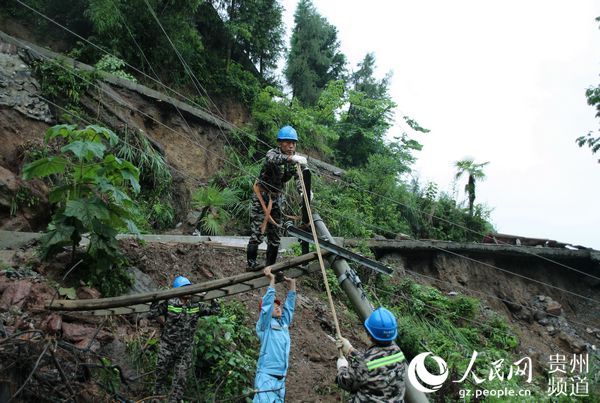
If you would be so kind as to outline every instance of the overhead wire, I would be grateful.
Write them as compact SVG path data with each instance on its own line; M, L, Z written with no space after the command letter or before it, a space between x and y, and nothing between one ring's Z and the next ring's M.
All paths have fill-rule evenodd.
M134 43L136 47L148 65L151 71L154 75L156 79L160 81L160 77L153 67L142 48L140 46L135 38L119 8L117 6L116 11L118 15L126 29L130 37ZM173 104L177 112L185 124L187 128L191 131L191 127L181 111L177 106L178 105ZM220 132L222 133L225 140L229 143L227 138L218 126ZM166 87L167 89L170 87Z
M167 86L159 80L158 80L124 60L125 65L142 76L157 84L161 87L175 94L181 98L187 101L195 107L205 112L210 115L218 121L220 120L224 123L227 123L207 109L200 105L190 98L178 91ZM90 45L104 54L116 57L117 56L78 34L67 27L63 25L41 12L32 7L20 0L15 0L15 1L47 20L81 40Z
M159 80L153 78L129 63L125 62L128 67L157 83L166 89L172 91L176 94L187 100L195 106L219 120L223 120L220 116L214 115L211 111L201 107L191 99L167 86ZM112 56L112 54L85 38L81 36L49 17L19 0L16 1L29 9L39 15L53 23L82 40L103 52ZM332 178L338 180L348 185L352 185L356 189L364 191L393 202L395 204L403 206L422 213L424 212L419 209L389 198L384 195L370 191L364 188L348 182L338 177ZM599 277L586 273L564 264L529 251L525 250L523 251L528 254L577 272L595 279L600 280ZM432 217L472 233L482 236L487 235L457 223L450 221L438 216L432 215ZM243 134L247 134L234 125L233 126ZM257 138L256 140L269 146L267 143ZM164 33L164 29L161 24L161 28ZM168 42L172 43L170 37ZM175 49L176 52L179 56L179 52ZM190 68L187 66L186 71ZM218 127L219 131L222 128ZM498 242L502 244L504 242ZM193 77L198 81L197 78ZM208 97L211 101L213 100ZM417 241L418 239L413 239Z
M20 4L46 19L80 39L91 45L106 54L114 56L114 55L97 45L49 17L19 0L15 0ZM125 64L132 69L142 75L157 83L164 88L173 92L191 103L196 107L208 113L215 118L222 120L220 117L213 114L208 110L199 105L191 99L167 86L159 80L155 79L144 72L133 66L125 61ZM438 216L432 215L434 218L478 235L486 235L482 233L469 228L457 223L450 221ZM571 267L539 255L529 251L524 252L536 256L537 256L545 260L562 266L563 267L577 271L577 270ZM359 186L352 184L357 189L364 190L380 197L387 198L386 196L373 192L371 192ZM414 207L406 205L397 201L391 200L396 204L402 205L411 209L415 209ZM349 185L351 184L338 177L333 177L333 178ZM259 139L255 139L264 144L268 145L267 143ZM584 272L578 271L581 274L592 276L589 274ZM599 277L591 276L596 279L600 279ZM415 210L422 212L421 210L417 209ZM233 125L238 130L240 129ZM240 130L245 135L246 133ZM502 244L504 242L498 242Z
M197 146L207 153L212 155L219 160L234 167L239 168L227 158L223 157L218 153L210 150L205 146L191 139L186 135L164 123L150 115L136 108L125 100L121 98L117 99L105 89L91 81L85 77L76 73L72 72L74 74L88 84L103 92L118 103L135 112L151 120L164 128L181 137L188 140L191 143ZM47 56L35 51L33 48L29 50L38 54L38 55L47 60L64 69L68 72L71 72L66 67ZM16 39L22 46L26 45Z
M568 293L588 300L592 302L598 303L599 302L589 298L570 291L559 288L546 283L517 274L519 276L525 279L531 280L543 285L545 285ZM470 258L456 253L451 253L459 257L462 257L473 261L477 263L481 263L486 265L494 269L497 269L505 272L509 274L516 274L507 270L497 267L493 265ZM67 110L39 95L36 95L41 98L66 111ZM590 326L589 325L574 321L568 320L570 322L586 326ZM449 251L441 248L436 248L443 252L449 253ZM493 298L499 298L492 295L483 293L485 295L487 295ZM188 177L194 179L190 176L183 172L179 171L184 175ZM472 290L465 287L465 288L474 292L479 292L476 290ZM514 304L519 304L513 301L508 301ZM192 140L186 137L190 142L194 143ZM106 93L111 97L112 97L112 94ZM171 130L176 132L176 130L171 128ZM138 147L132 146L136 149ZM141 152L143 150L137 149ZM173 169L177 169L171 166ZM347 215L345 218L349 218ZM418 275L420 273L414 273ZM167 125L163 125L167 127Z
M500 268L485 262L481 262L475 259L437 247L433 247L443 252L457 256L492 267L504 272L547 286L596 303L600 303L600 302L578 294L543 282L529 277ZM237 166L227 158L222 157L198 143L162 122L132 106L126 102L124 103L126 107L145 116L163 126L176 134L181 136L189 142L198 146L208 153L215 154L217 158L248 174L248 172ZM79 74L78 77L105 93L116 101L120 103L122 102L117 99L110 93L104 89ZM41 56L55 63L62 68L66 70L66 67L44 55L37 53ZM348 215L344 218L352 219ZM365 225L365 222L360 224ZM72 73L76 75L78 73Z
M453 287L458 287L465 290L501 301L502 302L518 306L522 308L529 309L529 307L518 302L503 298L461 285L455 284L449 281L440 279L410 270L405 268L405 271L416 276L427 278L436 282L449 284ZM92 122L82 117L75 114L71 111L42 96L42 95L30 93L30 94L38 97L76 118L81 120L86 123L92 124ZM573 320L574 319L565 318L568 322L583 326L594 327L594 325L589 324ZM133 148L141 152L143 151L135 146L120 139ZM191 179L196 179L190 176L186 172L178 171L183 175L187 176ZM558 318L560 315L547 314L549 316ZM97 123L101 123L101 120L94 119ZM177 169L171 166L169 167L176 170Z
M70 115L74 118L79 120L89 125L93 124L95 122L97 124L104 124L101 120L94 118L94 122L93 122L81 116L80 116L58 104L40 94L35 94L30 92L30 94L40 98L49 104L61 110L65 113ZM194 182L198 184L204 185L205 181L190 175L186 172L182 171L170 164L165 160L165 164L167 167L181 175L181 176L189 179ZM131 148L142 153L145 152L137 146L121 138L118 141L122 142Z
M515 301L500 297L458 284L455 284L449 281L441 279L411 270L404 268L405 271L419 277L423 277L439 283L443 283L451 285L453 288L456 287L463 289L470 292L501 301L501 302L521 307L527 309L532 308ZM93 123L88 120L79 116L46 98L38 94L31 94L37 96L51 104L76 118L80 119L89 124ZM592 328L594 325L578 321L564 317L565 320L569 323ZM367 284L367 288L373 288L383 292L387 291ZM548 317L560 318L560 315L556 315L547 313ZM144 151L129 143L127 144L141 152ZM96 119L96 123L100 123L102 122ZM183 175L188 175L182 172L181 172ZM246 299L250 299L253 297L249 297Z
M527 276L522 275L486 262L475 259L468 256L464 255L430 244L427 246L439 251L445 253L480 264L505 273L512 275L558 290L580 298L588 300L595 303L600 304L600 301L585 296L550 284ZM378 229L383 229L372 224L369 224L347 215L331 211L332 214L337 215L367 227ZM425 242L417 240L417 242Z
M531 306L528 306L521 303L504 298L488 293L464 286L460 284L456 284L450 281L439 278L434 277L429 275L404 268L404 271L413 275L429 279L437 283L447 284L454 288L458 287L459 288L485 297L489 297L493 299L498 300L504 303L520 307L522 309L531 309ZM592 328L597 325L594 325L578 321L564 317L565 320L571 323ZM562 316L549 313L546 312L547 316L559 319Z
M424 213L423 210L394 199L376 192L371 191L365 188L344 180L340 178L327 173L320 173L329 178L340 182L353 188L364 192L385 200L389 201L394 204L405 207L420 213ZM590 274L559 262L540 255L523 248L521 251L526 254L534 256L546 261L550 262L567 269L600 281L600 277ZM433 218L464 230L478 235L485 236L486 234L476 231L460 224L435 215L431 215ZM500 244L511 245L507 243L500 242ZM419 241L417 238L411 238L412 240Z
M156 14L147 0L143 0L152 16L157 23L163 33L183 66L186 73L190 79L197 92L201 96L205 96L215 108L218 113L221 120L226 121L224 116L216 105L212 100L205 89L195 75L175 45L161 23ZM232 147L228 137L219 126L218 129L229 146ZM214 114L207 109L208 113ZM124 17L122 17L123 21Z
M503 269L497 267L462 255L457 253L454 253L442 248L436 248L442 252L450 253L457 256L466 258L475 262L481 263L508 273L510 274L514 274L523 278L563 291L597 303L598 301L589 298L551 285L534 279L511 272L507 270ZM189 142L198 146L208 153L213 153L205 147L186 136L178 132L178 131L146 114L130 105L126 104L125 106L136 112L153 120L164 127L181 136ZM228 159L226 158L221 158L218 154L216 157L221 160L232 165L235 168L237 168L246 174L250 173L237 166ZM114 98L111 94L80 76L78 76L97 88L105 92L110 97ZM374 192L369 192L380 197L387 197ZM53 21L53 20L36 11L37 10L31 10ZM579 272L582 274L588 275L587 273L581 272L575 269L572 269ZM40 54L40 56L44 57L51 60L51 59L45 56ZM448 222L454 225L459 225L449 221ZM121 103L119 99L115 99L117 102ZM354 185L349 183L341 181L349 185ZM550 261L555 263L560 264L559 262L555 262L551 260ZM16 0L20 3L23 4L20 0ZM164 87L169 88L163 84L161 83ZM404 204L396 202L398 204L404 205ZM415 239L415 241L421 241L419 240ZM57 24L62 27L58 22ZM334 179L339 180L337 177ZM66 28L69 32L72 32ZM63 68L65 67L59 64ZM570 266L564 266L568 268ZM95 46L99 48L96 44ZM532 254L538 256L540 255ZM591 276L595 278L595 276Z

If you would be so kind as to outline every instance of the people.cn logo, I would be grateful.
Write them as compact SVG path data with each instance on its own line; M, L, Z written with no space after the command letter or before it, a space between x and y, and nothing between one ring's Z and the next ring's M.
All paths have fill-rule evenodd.
M449 375L447 363L441 358L437 356L433 356L431 352L426 352L418 355L411 361L408 367L408 378L411 384L418 390L424 393L431 393L439 390ZM439 375L430 374L425 365L425 359L430 355L432 355L431 359L433 359L438 365Z

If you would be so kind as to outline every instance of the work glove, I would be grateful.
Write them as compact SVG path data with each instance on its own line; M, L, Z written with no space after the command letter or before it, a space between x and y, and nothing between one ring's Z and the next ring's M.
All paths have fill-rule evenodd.
M341 337L336 339L336 347L341 350L344 355L348 355L353 348L353 347L349 341L349 340L343 337Z
M343 367L348 367L348 363L347 359L343 357L339 357L337 360L337 368L338 370Z
M301 165L302 166L306 166L307 164L307 158L299 155L294 155L291 157L291 161L292 161Z

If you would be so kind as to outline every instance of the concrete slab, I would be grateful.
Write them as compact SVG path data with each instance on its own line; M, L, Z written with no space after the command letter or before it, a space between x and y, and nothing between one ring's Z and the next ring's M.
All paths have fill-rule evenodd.
M140 238L147 242L182 243L190 243L213 242L218 243L226 247L245 249L250 237L244 236L212 236L178 235L144 234L138 236L131 234L119 234L116 239L133 239ZM43 235L42 233L18 232L0 230L0 250L5 249L15 249L25 244L33 239L37 239ZM284 252L290 249L299 242L297 239L292 237L281 237L280 251ZM84 236L81 242L82 246L88 245L89 239ZM259 244L259 250L265 251L267 246L265 242Z
M23 232L19 232L0 230L0 249L16 249L32 240L40 238L44 233Z
M184 235L173 235L151 234L144 234L137 236L133 234L119 234L116 239L135 239L139 238L145 241L150 242L180 243L198 243L203 242L210 241L210 237L206 236Z

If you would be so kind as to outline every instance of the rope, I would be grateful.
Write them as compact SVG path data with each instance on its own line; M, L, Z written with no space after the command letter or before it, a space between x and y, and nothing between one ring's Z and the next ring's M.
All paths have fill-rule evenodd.
M125 61L125 65L138 73L185 100L196 108L200 109L212 116L218 120L223 120L220 116L213 113L200 105L192 99L166 85L158 79L150 76L141 70ZM35 13L93 47L106 54L116 57L116 55L107 51L101 47L66 27L39 11L24 3L20 0L15 1ZM379 193L371 191L366 188L345 181L339 177L325 174L325 176L350 186L359 191L363 191L371 194L379 198L385 199L397 205L403 206L417 212L421 212L425 213L423 209L416 208L400 201L393 199ZM598 279L598 277L578 270L570 266L526 250L523 252L587 276ZM474 230L460 224L436 215L432 215L432 217L469 232L480 235L485 235L485 233ZM227 122L244 134L249 134L229 122ZM379 229L379 227L366 223L367 226L375 229ZM183 136L168 126L167 128L179 135ZM264 140L256 139L261 143L268 145ZM500 241L499 244L507 244L506 242ZM420 242L419 239L413 238L414 241ZM352 217L345 216L345 218L352 219ZM200 148L204 148L201 145L197 144ZM59 67L65 68L59 63ZM143 113L132 108L134 110L142 114ZM214 106L214 101L210 101ZM235 167L243 171L240 167ZM189 140L192 144L194 141ZM17 38L13 38L18 42ZM233 165L230 161L226 161ZM196 181L203 183L203 181Z
M300 164L296 164L297 173L301 184L304 201L307 212L314 241L324 283L333 318L336 331L336 338L341 338L341 332L332 296L328 282L319 242L314 223L310 206L310 195L307 193ZM338 356L343 357L342 349L340 347Z

